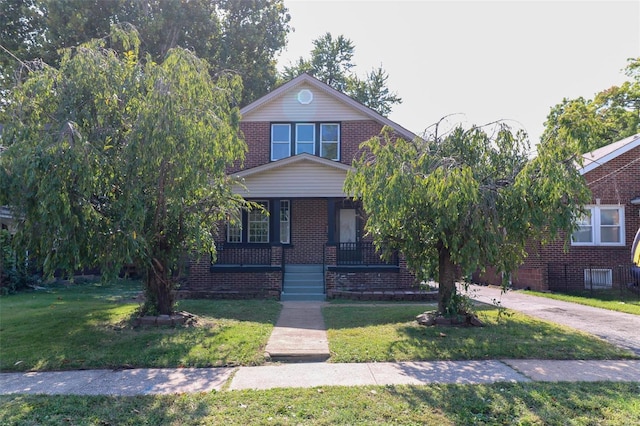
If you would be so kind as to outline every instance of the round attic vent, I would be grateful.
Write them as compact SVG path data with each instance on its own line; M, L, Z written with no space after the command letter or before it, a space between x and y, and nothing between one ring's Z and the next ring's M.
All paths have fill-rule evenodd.
M310 104L313 100L313 94L310 90L306 89L301 89L303 90L300 90L297 96L297 99L299 103L305 105Z

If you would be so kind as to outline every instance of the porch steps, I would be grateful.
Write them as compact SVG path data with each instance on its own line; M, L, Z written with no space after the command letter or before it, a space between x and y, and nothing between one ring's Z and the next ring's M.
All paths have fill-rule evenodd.
M284 276L283 291L281 295L281 301L324 301L326 297L324 290L324 276L323 265L295 265L285 265L284 272Z

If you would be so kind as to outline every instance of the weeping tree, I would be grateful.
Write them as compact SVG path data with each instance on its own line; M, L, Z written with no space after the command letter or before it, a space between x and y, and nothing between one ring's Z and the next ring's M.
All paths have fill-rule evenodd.
M515 132L504 123L496 123L490 127L455 128L443 134L439 133L441 120L425 137L409 141L397 137L388 129L363 144L363 154L354 163L354 171L350 172L345 183L345 190L361 200L367 216L366 231L371 234L378 249L387 257L395 250L403 251L409 266L420 280L435 278L439 281L438 309L440 314L450 316L463 314L455 283L462 276L490 264L502 272L510 272L525 259L525 244L531 237L547 241L573 229L575 215L589 199L589 192L575 165L576 148L556 141L539 144L536 158L528 159L529 145L525 132Z
M41 262L45 274L49 276L59 269L68 273L90 267L99 267L106 278L115 276L124 264L134 264L144 275L147 313L169 314L174 304L172 293L176 269L185 253L215 251L213 236L216 221L234 214L244 201L231 193L231 183L225 173L226 166L244 157L245 144L239 137L239 109L234 103L243 88L237 77L222 75L212 78L207 63L181 47L170 50L162 63L156 63L149 56L139 59L139 43L136 31L114 27L110 37L65 50L58 69L39 63L22 64L28 71L28 77L11 90L1 142L5 148L0 157L0 205L9 205L16 223L15 248Z

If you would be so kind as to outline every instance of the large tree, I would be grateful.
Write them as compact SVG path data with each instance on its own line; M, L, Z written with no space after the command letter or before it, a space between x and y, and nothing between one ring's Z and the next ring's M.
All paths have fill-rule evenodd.
M244 84L242 102L246 104L267 93L275 85L277 74L275 56L286 44L290 17L281 0L152 0L148 1L128 0L2 0L0 7L7 24L0 32L0 44L8 49L0 54L3 67L2 76L7 83L13 81L13 71L21 65L13 56L25 62L38 58L55 67L60 59L59 49L76 46L91 39L105 37L114 23L130 23L138 30L142 42L141 49L157 61L162 61L169 50L175 47L182 47L191 50L211 64L213 73L231 69L242 76Z
M174 275L183 254L192 252L209 253L215 251L213 236L217 221L235 213L244 200L232 194L225 166L243 158L246 146L239 136L239 110L234 101L242 90L238 76L222 75L212 80L208 64L188 50L172 48L161 63L138 59L139 42L135 32L114 28L111 37L63 51L59 69L43 65L32 67L28 77L12 90L2 137L5 149L0 157L0 205L9 205L18 228L14 240L18 252L29 251L29 255L41 262L46 275L60 269L69 273L88 267L100 267L105 277L113 277L124 264L131 263L144 272L148 311L167 315L173 308Z
M456 315L459 309L455 283L460 276L491 264L500 271L509 272L524 260L526 241L531 238L553 239L562 231L570 231L574 225L575 214L588 199L588 191L574 164L575 148L566 144L547 142L538 145L538 154L534 159L528 160L528 140L523 132L514 132L504 124L498 123L489 128L473 127L469 129L457 127L442 135L439 123L426 137L410 141L398 138L387 129L364 144L364 153L354 164L355 170L348 175L344 188L362 202L367 216L366 229L372 236L377 247L387 255L395 250L401 250L418 279L436 278L439 283L439 312L444 315Z
M369 71L364 79L359 78L353 71L355 65L352 61L355 50L353 42L342 35L334 38L330 33L326 33L313 41L313 47L309 60L301 57L295 63L285 66L281 75L281 80L287 81L303 73L308 73L339 91L345 93L354 99L384 116L389 114L393 106L403 101L395 92L390 91L387 86L388 75L382 67Z
M625 72L629 79L620 86L613 86L597 93L593 99L586 99L582 97L574 99L566 99L552 108L545 123L545 129L541 139L546 140L550 139L571 140L579 144L580 153L585 153L640 132L640 58L629 60Z

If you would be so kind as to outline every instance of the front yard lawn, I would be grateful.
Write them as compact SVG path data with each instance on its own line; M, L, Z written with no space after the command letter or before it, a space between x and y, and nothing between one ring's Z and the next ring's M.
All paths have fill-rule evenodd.
M616 347L597 337L575 330L513 312L498 321L498 309L494 307L483 307L478 309L479 318L488 326L482 327L422 327L414 321L415 315L436 307L409 305L390 305L364 306L330 305L323 310L327 327L332 362L369 362L431 360L504 359L606 359L637 358L630 352Z
M109 284L89 283L0 297L0 371L32 371L135 367L201 367L263 364L264 358L263 351L282 307L275 301L257 301L187 300L179 301L177 308L199 316L197 327L132 327L131 321L139 305L133 299L142 288L139 282L120 281Z

